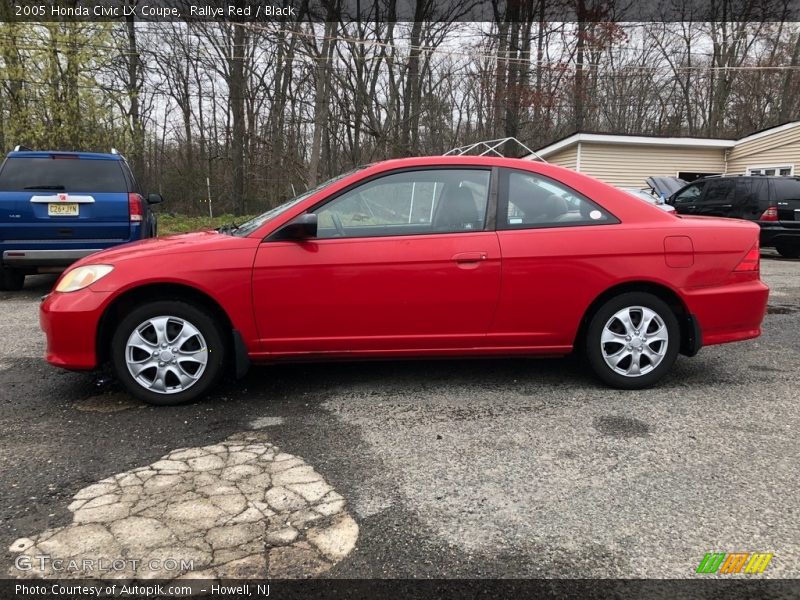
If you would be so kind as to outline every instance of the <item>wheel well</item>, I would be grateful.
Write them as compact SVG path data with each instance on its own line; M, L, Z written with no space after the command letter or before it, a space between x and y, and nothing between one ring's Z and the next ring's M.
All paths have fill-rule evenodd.
M131 308L146 302L160 300L181 300L204 308L223 326L224 341L229 347L234 343L233 336L233 326L227 314L215 300L203 292L192 287L179 284L149 284L129 290L119 296L105 309L98 326L96 343L97 363L100 367L109 361L111 341L113 334L113 324L118 323Z
M674 313L678 321L680 329L682 353L690 352L689 345L693 340L695 333L688 309L676 292L665 286L650 282L627 282L610 288L599 295L590 305L585 312L576 335L573 347L577 349L582 347L584 339L589 323L596 312L603 304L612 298L621 294L633 292L649 293L657 297L666 303Z

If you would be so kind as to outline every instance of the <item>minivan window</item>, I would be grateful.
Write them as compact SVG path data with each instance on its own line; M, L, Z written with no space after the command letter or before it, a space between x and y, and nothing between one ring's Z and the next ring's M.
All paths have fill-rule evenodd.
M5 162L0 173L0 191L63 192L127 193L127 186L120 162L116 160L89 160L73 158L29 157L10 157Z

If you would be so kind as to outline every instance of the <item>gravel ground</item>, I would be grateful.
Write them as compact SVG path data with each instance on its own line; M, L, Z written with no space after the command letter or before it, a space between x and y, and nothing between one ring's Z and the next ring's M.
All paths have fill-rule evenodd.
M704 348L696 358L680 357L672 374L656 389L640 392L614 391L600 386L573 360L492 360L304 365L254 368L242 382L229 383L201 404L157 409L131 400L113 385L98 389L90 376L52 369L41 358L44 341L37 322L38 299L53 284L53 277L30 277L22 293L0 292L0 541L6 549L17 539L72 523L71 496L93 483L155 462L175 449L207 446L256 428L271 443L309 463L344 498L359 530L355 548L326 574L335 577L611 577L690 578L706 552L767 551L775 555L763 577L800 577L800 453L796 439L800 421L794 363L800 349L800 261L782 260L765 250L761 274L772 290L762 338L748 342ZM2 572L12 568L14 554L2 553Z

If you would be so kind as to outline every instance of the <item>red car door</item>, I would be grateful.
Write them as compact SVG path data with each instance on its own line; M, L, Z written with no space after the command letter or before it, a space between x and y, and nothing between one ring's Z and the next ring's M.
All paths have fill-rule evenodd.
M500 174L497 220L497 229L503 258L502 291L496 318L492 325L489 336L494 346L528 348L531 352L558 354L569 351L582 316L587 306L608 284L621 264L611 255L619 221L600 206L573 190L548 177L529 172L503 169Z
M491 171L487 169L440 168L395 172L366 181L316 205L310 212L318 214L318 237L305 241L266 241L257 250L253 274L254 304L262 351L271 354L326 353L401 354L413 350L444 352L483 346L498 300L500 281L500 251L496 232L485 229Z

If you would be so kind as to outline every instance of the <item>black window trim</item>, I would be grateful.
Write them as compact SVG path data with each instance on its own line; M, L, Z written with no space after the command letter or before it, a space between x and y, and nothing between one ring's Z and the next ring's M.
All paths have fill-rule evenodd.
M458 235L466 233L476 233L494 231L494 222L490 223L490 219L496 215L497 192L496 179L498 168L486 165L462 165L443 164L439 165L431 165L404 167L381 172L359 180L336 192L322 199L304 211L304 213L314 213L324 206L356 188L381 178L402 173L436 170L460 170L483 171L489 172L490 176L486 211L484 215L484 229L479 229L449 232L433 231L394 234L390 235L363 235L348 237L313 238L313 242L345 241L354 240L442 235ZM263 239L264 242L278 241L283 242L287 241L275 236L283 226L283 224Z
M499 188L496 213L496 231L508 231L542 229L555 229L575 227L593 227L605 225L616 225L621 223L620 219L609 210L563 182L537 172L528 170L503 167L499 173ZM611 217L608 221L596 222L570 222L535 224L509 224L507 220L509 199L508 192L510 177L512 172L530 175L547 180L567 190Z

